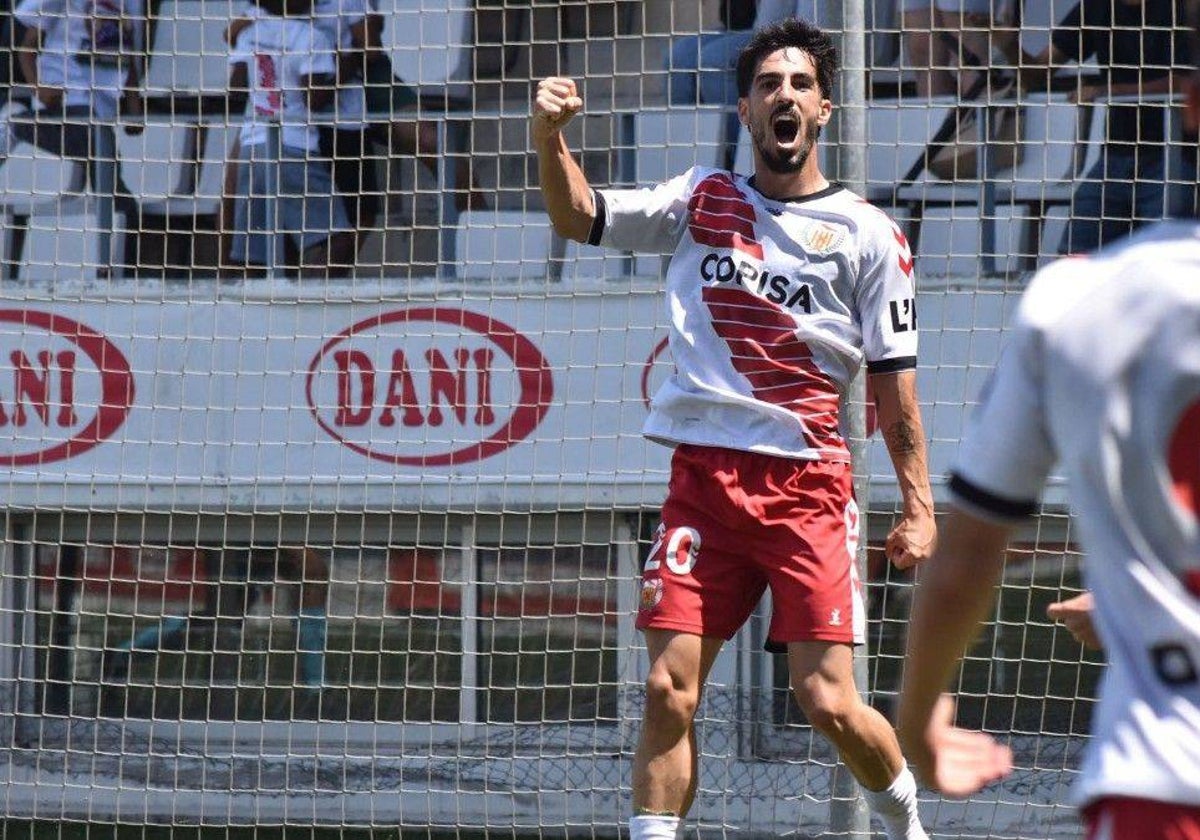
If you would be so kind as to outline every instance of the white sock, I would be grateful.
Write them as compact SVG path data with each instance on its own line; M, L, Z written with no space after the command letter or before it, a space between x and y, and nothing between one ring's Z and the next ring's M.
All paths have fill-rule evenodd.
M906 765L887 789L879 791L863 790L864 797L872 811L883 821L888 840L929 840L920 823L917 808L917 788L915 778Z
M629 825L630 833L630 840L676 840L682 831L682 820L678 817L639 814L631 817Z

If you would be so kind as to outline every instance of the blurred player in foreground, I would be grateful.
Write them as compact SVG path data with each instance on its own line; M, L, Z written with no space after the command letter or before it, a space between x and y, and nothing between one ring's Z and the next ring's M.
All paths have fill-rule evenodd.
M965 647L991 612L1007 541L1015 523L1034 512L1041 486L1056 461L1069 479L1087 554L1084 575L1094 597L1094 623L1109 659L1089 747L1074 794L1095 840L1200 839L1200 227L1194 219L1158 223L1087 258L1062 260L1037 274L1024 295L1014 331L966 436L949 486L957 502L940 534L938 550L920 577L910 629L899 713L901 740L924 782L950 796L968 796L1012 771L1012 753L989 736L953 727L952 700L941 696ZM1067 601L1050 612L1084 640L1088 615ZM1200 120L1200 78L1194 75L1187 86L1186 121L1193 129ZM1192 25L1200 2L1191 0Z
M917 816L916 786L888 720L861 700L853 680L853 645L863 641L865 618L853 561L860 517L853 498L849 451L839 429L839 410L847 384L864 362L872 379L878 415L903 497L903 518L887 538L887 554L898 568L911 567L932 554L935 528L915 379L917 336L912 258L904 237L886 215L820 173L816 140L831 115L837 53L827 33L791 18L759 30L738 58L739 117L754 140L754 177L699 166L649 190L591 190L561 131L584 106L572 79L550 78L539 84L531 126L548 213L559 234L595 245L673 255L665 279L674 374L656 394L643 432L676 450L659 535L644 567L638 620L650 658L645 715L634 760L632 840L675 837L696 793L698 756L694 722L702 688L721 646L743 625L769 586L774 603L769 640L787 653L794 695L812 725L834 743L893 840L926 838Z

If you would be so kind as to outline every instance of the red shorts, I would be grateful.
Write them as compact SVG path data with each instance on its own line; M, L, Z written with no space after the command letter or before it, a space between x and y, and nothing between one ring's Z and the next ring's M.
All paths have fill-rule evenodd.
M674 452L668 495L662 511L662 522L644 568L637 627L672 630L728 639L743 625L769 586L773 607L768 639L776 645L796 641L862 642L865 635L865 612L854 560L858 538L858 516L849 464L798 460L720 448L680 445Z
M1120 797L1105 797L1090 804L1083 811L1088 840L1200 840L1200 806L1169 803L1143 799Z

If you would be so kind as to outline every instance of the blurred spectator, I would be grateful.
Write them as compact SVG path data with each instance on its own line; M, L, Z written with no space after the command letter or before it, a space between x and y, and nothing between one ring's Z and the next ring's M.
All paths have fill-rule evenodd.
M1019 3L1014 0L900 0L900 26L904 41L904 68L915 71L916 94L920 97L965 93L977 79L970 67L988 68L995 65L1010 66L1017 39Z
M355 254L361 246L367 234L376 228L382 197L375 150L376 142L396 154L415 155L432 173L437 171L437 129L435 123L419 121L369 122L367 91L364 86L368 77L391 76L388 56L381 48L382 16L373 10L369 0L314 0L311 13L314 24L328 35L337 48L337 90L333 104L317 115L321 156L332 161L334 186L355 229ZM228 27L227 38L231 43L260 13L257 6L251 5ZM227 171L227 192L231 192L237 175Z
M675 105L694 105L698 104L735 105L739 99L735 72L736 60L742 48L751 37L755 29L789 17L809 18L813 10L811 1L797 0L722 0L720 9L723 31L706 32L676 38L669 54L667 69L667 86L669 103Z
M33 113L11 116L0 130L0 160L7 158L18 141L32 144L61 157L88 162L88 181L93 190L111 189L117 197L117 208L128 215L137 209L127 190L120 187L115 165L108 186L98 181L98 143L103 139L110 153L115 154L114 124L120 114L129 119L123 130L132 135L142 132L143 99L139 90L146 39L146 19L143 0L22 0L13 14L26 29L16 53L20 71L34 91Z
M1022 64L1022 83L1028 87L1047 87L1052 68L1070 61L1081 62L1094 56L1100 72L1098 83L1081 82L1070 95L1072 101L1088 102L1116 97L1156 97L1161 99L1178 90L1190 71L1187 21L1184 0L1081 0L1053 31L1050 45L1037 56L1026 56ZM1149 105L1131 101L1110 103L1107 108L1106 141L1099 158L1075 189L1069 226L1059 246L1060 254L1089 252L1128 233L1147 222L1190 210L1185 203L1191 190L1167 190L1167 107L1164 101ZM1195 181L1194 164L1183 175L1183 183Z
M677 37L672 44L665 69L668 100L671 105L722 104L731 105L736 103L738 96L733 71L737 56L752 34L756 15L757 0L721 0L720 11L722 30Z
M240 135L240 150L230 259L255 273L275 261L281 245L295 245L300 276L334 276L346 274L353 262L354 235L342 201L333 201L333 180L329 160L319 158L319 134L313 114L330 106L335 99L337 68L335 44L310 18L311 0L258 0L259 14L236 36L230 58L231 70L230 87L233 94L249 93L249 105ZM280 149L268 148L273 125L279 127ZM276 208L276 218L266 218L272 202Z
M214 650L240 653L245 618L263 595L263 589L272 589L272 604L278 603L278 594L285 585L299 591L293 599L296 610L296 685L319 690L324 685L327 630L328 562L322 554L312 549L280 546L272 548L250 548L228 547L208 550L209 584L215 584L199 616L166 616L118 645L105 670L105 679L112 680L128 675L131 652L155 653L166 650Z

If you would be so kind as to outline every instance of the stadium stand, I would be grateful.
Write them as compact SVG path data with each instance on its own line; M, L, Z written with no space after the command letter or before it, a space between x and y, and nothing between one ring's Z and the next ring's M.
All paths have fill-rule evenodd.
M54 278L65 271L87 271L108 275L121 265L124 252L124 231L129 228L128 219L114 227L117 214L113 194L115 183L115 150L103 148L108 136L96 131L97 145L96 185L88 186L87 162L59 158L27 144L20 144L0 168L0 215L4 220L4 266L6 279Z
M420 115L443 121L445 169L435 187L395 203L379 239L391 240L402 230L406 242L371 245L378 272L391 262L400 270L455 276L478 275L480 265L509 266L497 276L527 276L545 252L552 276L588 276L611 259L567 260L568 247L545 230L525 158L524 119L532 80L550 73L568 73L581 79L591 108L586 132L601 139L602 155L583 142L584 165L596 183L650 182L696 162L749 168L749 144L732 116L711 108L666 108L661 73L649 72L669 34L712 26L713 9L701 3L698 12L668 2L519 5L495 6L463 0L423 3L419 10L395 0L380 9L385 18L384 42L394 73L423 97L395 116ZM972 253L982 253L985 273L1018 273L1032 269L1056 250L1060 206L1070 201L1071 181L1095 159L1104 104L1076 107L1062 93L1021 95L1020 105L1022 157L1015 168L949 184L922 174L913 184L896 184L944 119L952 102L914 100L901 92L901 98L875 98L867 110L869 198L889 208L906 229L926 271L966 270ZM232 11L228 0L164 0L155 17L153 43L146 83L150 114L145 136L118 140L123 177L140 204L129 251L141 271L195 274L209 265L224 146L228 141L224 104L225 45L220 37ZM21 265L22 219L47 213L56 217L82 211L83 204L23 195L14 180L1 207L14 222L8 243L10 278ZM878 62L898 57L888 3L873 4L872 70L879 92L902 85ZM1045 45L1052 22L1072 4L1026 4L1020 43L1029 52ZM485 195L496 199L485 209L465 206L466 186L452 169L469 146L471 168ZM75 238L54 251L58 268L89 263L70 255L80 244ZM417 177L396 175L389 166L389 192L413 192ZM66 166L64 188L80 177ZM21 174L45 180L46 160L35 173ZM447 110L452 98L470 110Z

